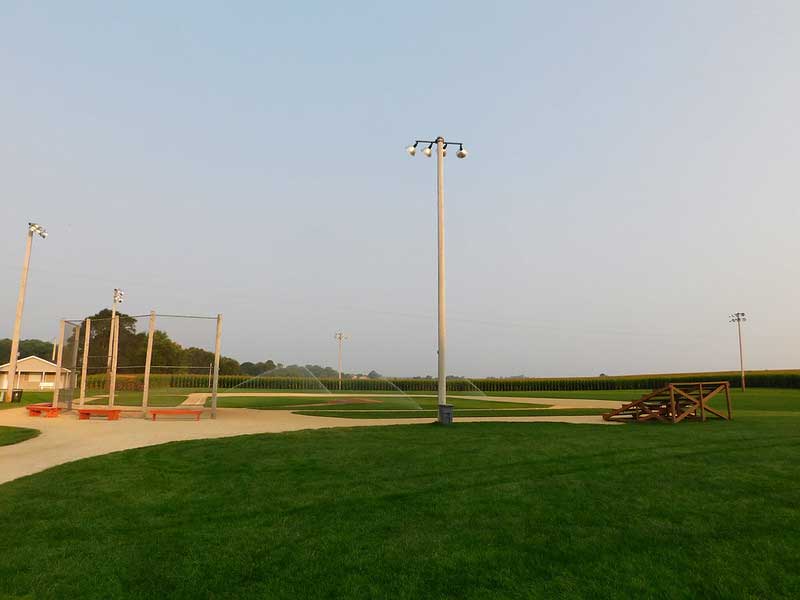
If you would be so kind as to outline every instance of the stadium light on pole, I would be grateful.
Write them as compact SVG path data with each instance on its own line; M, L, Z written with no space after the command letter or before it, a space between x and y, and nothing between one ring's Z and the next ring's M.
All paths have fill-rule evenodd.
M12 399L18 359L21 324L24 306L28 274L29 269L32 245L34 234L39 235L42 239L46 239L48 233L40 224L34 223L28 223L28 228L25 253L19 291L12 337L6 386L6 396L5 401L9 403Z
M406 148L407 153L413 157L419 144L428 144L421 152L425 157L430 157L433 152L433 146L436 145L437 163L437 196L438 218L438 382L437 386L438 404L438 421L442 424L448 424L452 422L452 407L446 403L446 306L445 283L444 193L444 159L447 154L448 145L458 145L457 157L461 159L466 158L468 154L462 142L449 142L439 135L434 141L426 140L415 140L414 144Z
M736 323L737 327L739 346L741 381L741 387L743 392L746 392L745 377L745 372L743 362L743 344L741 328L741 323L748 321L744 312L737 312L730 315L730 322Z

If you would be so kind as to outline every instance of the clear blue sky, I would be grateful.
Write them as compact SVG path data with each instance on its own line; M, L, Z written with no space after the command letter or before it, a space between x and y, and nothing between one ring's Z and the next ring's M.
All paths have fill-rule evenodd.
M524 374L534 376L737 368L738 354L729 312L748 312L746 357L750 368L800 367L800 235L800 4L792 0L755 2L718 1L612 2L441 2L410 3L4 2L0 6L0 170L0 277L0 336L10 336L27 220L43 222L52 236L35 244L22 337L53 338L59 317L80 317L108 305L115 285L127 290L126 313L225 314L224 352L239 359L336 364L335 330L349 332L345 369L408 375L436 373L435 165L432 159L406 157L402 149L411 139L439 135L467 142L471 155L465 162L448 156L446 167L450 373L472 376ZM211 345L213 332L169 325L179 342Z

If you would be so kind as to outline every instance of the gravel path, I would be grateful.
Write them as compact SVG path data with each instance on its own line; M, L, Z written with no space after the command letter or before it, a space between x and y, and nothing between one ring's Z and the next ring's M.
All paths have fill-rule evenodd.
M139 409L124 411L121 419L117 421L97 419L79 421L75 413L64 413L58 418L29 417L24 407L0 411L0 425L34 428L43 432L38 437L21 443L0 447L0 484L61 464L88 457L135 448L182 440L228 437L245 434L270 433L322 428L403 425L433 422L431 418L388 419L372 420L298 415L286 410L219 409L217 419L203 418L198 422L191 418L164 418L154 422L143 418ZM559 422L589 424L606 424L600 416L556 416L526 417L509 415L494 417L475 417L455 418L459 422L476 421L499 422Z
M500 397L448 394L449 398L479 400L483 401L503 403L534 404L547 404L549 408L606 408L611 409L618 408L622 403L618 401L555 398L517 397ZM343 397L376 398L394 398L437 397L433 395L417 395L358 393L331 393L279 392L226 392L217 394L219 398L226 397L328 397L332 398ZM189 394L181 406L203 406L211 394L207 392Z

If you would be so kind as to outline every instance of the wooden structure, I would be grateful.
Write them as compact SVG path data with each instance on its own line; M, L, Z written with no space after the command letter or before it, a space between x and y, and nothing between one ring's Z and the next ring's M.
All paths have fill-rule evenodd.
M625 421L642 422L653 421L669 423L676 423L688 419L705 421L707 412L726 420L732 420L732 411L730 393L730 384L726 382L702 382L698 383L671 383L642 396L639 400L625 404L620 408L603 415L605 421ZM707 401L721 393L725 394L727 409L727 415L709 406Z
M174 408L160 408L158 409L152 409L149 411L153 421L155 421L157 415L194 415L199 422L203 409Z
M79 420L88 420L93 416L101 416L106 417L108 421L115 420L119 420L120 417L121 409L91 408L84 408L78 408L78 416Z

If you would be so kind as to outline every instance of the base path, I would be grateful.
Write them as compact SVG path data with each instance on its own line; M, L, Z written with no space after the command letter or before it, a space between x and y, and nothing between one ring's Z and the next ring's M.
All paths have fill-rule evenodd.
M33 428L42 431L38 437L17 444L0 447L0 484L53 466L97 455L174 441L228 437L246 434L271 433L323 428L404 425L434 422L432 418L386 419L376 420L310 416L299 415L287 410L219 409L216 419L204 418L199 421L192 419L174 419L154 421L141 418L141 410L123 411L123 418L117 421L95 420L78 420L76 413L64 413L58 418L52 419L28 417L25 408L0 410L0 425ZM476 421L499 422L554 422L606 424L600 416L556 416L526 417L509 415L508 417L455 417L458 422Z
M499 397L468 395L458 395L448 394L448 398L480 400L489 402L546 405L550 408L606 408L610 410L618 408L623 402L604 400L556 398L516 397ZM416 394L418 395L359 393L326 393L288 392L226 392L218 394L218 398L231 397L290 397L305 398L309 397L344 398L356 396L360 398L411 398L437 398L434 394L428 395ZM190 393L180 406L203 406L211 396L209 392Z

